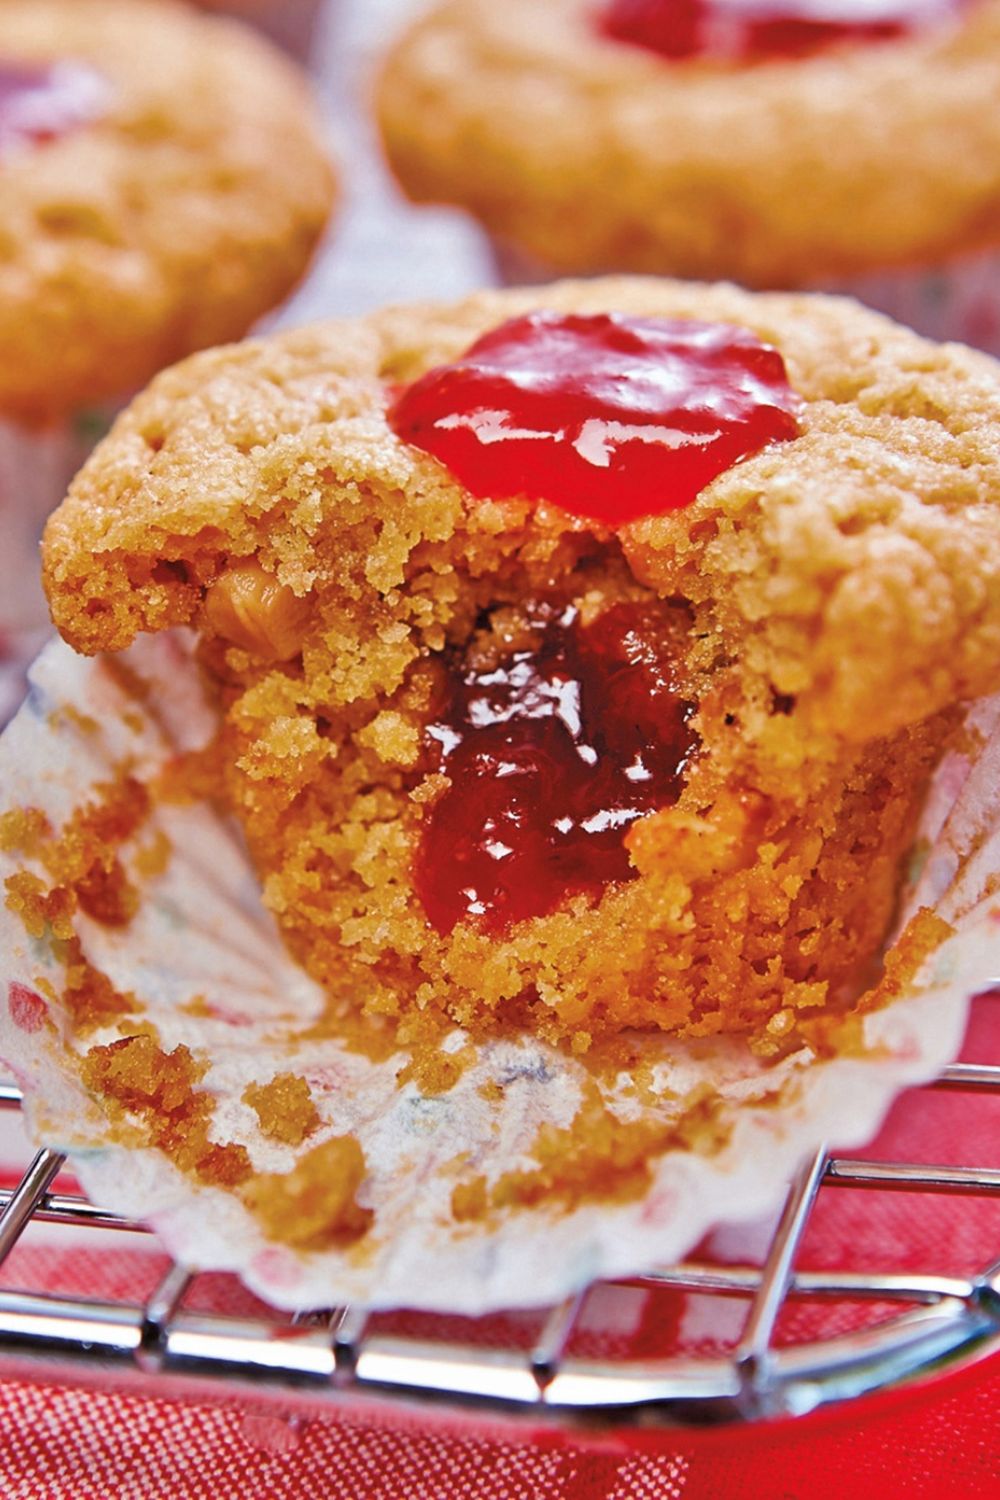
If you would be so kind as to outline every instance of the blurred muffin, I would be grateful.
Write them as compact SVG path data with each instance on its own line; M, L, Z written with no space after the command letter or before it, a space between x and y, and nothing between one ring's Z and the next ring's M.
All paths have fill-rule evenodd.
M259 317L282 301L304 272L333 205L334 181L319 122L303 81L291 65L251 33L157 0L0 0L0 408L0 503L5 539L0 590L0 635L35 625L44 609L37 586L37 540L42 522L101 429L105 406L117 404L159 369L196 348L240 337Z
M848 301L650 280L609 279L395 310L202 354L157 378L95 453L46 530L44 576L56 624L78 651L120 651L141 632L191 624L221 718L218 742L192 771L242 823L265 897L292 952L326 991L332 1015L382 1017L405 1045L458 1024L490 1033L528 1029L581 1050L627 1026L693 1036L742 1031L764 1052L807 1042L862 989L889 925L929 774L957 732L962 701L994 688L1000 657L1000 370L982 354L931 344Z
M531 0L443 0L411 28L388 57L378 92L378 112L389 161L412 199L460 204L473 212L513 259L512 280L549 273L619 270L734 279L753 288L807 287L849 291L936 338L954 337L1000 351L1000 4L995 0L879 0L862 7L840 0L558 0L537 7Z

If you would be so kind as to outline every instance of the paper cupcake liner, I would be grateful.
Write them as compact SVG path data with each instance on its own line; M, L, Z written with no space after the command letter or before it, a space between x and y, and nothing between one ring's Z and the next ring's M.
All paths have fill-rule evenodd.
M995 767L1000 760L999 701L977 707L979 730L992 733L977 760L949 756L931 796L909 894L910 905L928 890L956 928L891 1004L861 1013L849 1055L822 1056L804 1048L774 1064L757 1059L738 1037L687 1044L656 1033L632 1036L645 1065L641 1092L631 1069L608 1077L528 1036L483 1044L451 1090L430 1097L397 1076L408 1054L373 1062L336 1036L308 1034L324 1003L318 988L291 962L260 899L257 881L235 829L206 803L180 804L161 800L120 857L139 895L138 910L127 927L109 927L78 913L73 926L83 954L118 990L136 996L137 1012L82 1038L70 1026L59 947L50 938L29 938L14 911L0 908L0 949L7 1004L0 1003L0 1054L25 1091L27 1124L35 1142L66 1153L93 1202L152 1224L173 1256L193 1268L234 1271L271 1304L296 1310L350 1302L479 1314L496 1308L550 1303L596 1278L640 1272L680 1257L718 1222L758 1218L776 1207L797 1164L824 1141L846 1149L870 1139L898 1090L933 1078L961 1047L969 999L997 973L1000 902L989 894L1000 853ZM0 743L3 809L41 807L56 830L122 768L149 786L180 751L206 743L216 727L183 633L143 639L118 662L82 660L54 641L34 666L29 700ZM269 1238L238 1188L199 1184L151 1145L128 1143L101 1103L81 1082L79 1059L88 1048L151 1026L166 1053L183 1044L207 1067L200 1085L215 1102L211 1140L245 1147L255 1173L284 1174L326 1138L353 1134L363 1147L367 1171L356 1201L374 1214L372 1229L351 1247L297 1249ZM542 1192L528 1205L461 1222L454 1215L454 1188L534 1168L540 1128L568 1128L595 1080L601 1103L619 1123L655 1125L662 1137L644 1193L629 1200ZM247 1088L290 1072L306 1079L321 1124L298 1148L269 1138L244 1098ZM0 855L0 878L42 870L33 858L8 850ZM469 1043L458 1030L443 1045L457 1053ZM145 857L152 840L170 853L156 862Z
M84 423L73 419L39 430L26 429L12 422L0 420L0 531L4 540L0 552L0 637L9 637L19 632L35 630L47 624L49 616L40 581L39 543L46 519L64 497L70 481L93 445Z
M112 408L78 413L62 422L38 430L0 419L0 657L0 728L7 722L23 696L26 685L26 670L51 628L48 608L41 586L40 540L47 518L64 497L71 480L112 420Z
M1000 357L1000 250L992 250L937 265L871 273L834 282L813 285L808 289L850 296L937 341L957 341Z
M937 265L872 272L836 281L810 283L806 290L851 297L938 342L957 341L1000 357L1000 250L990 250ZM552 280L555 274L507 243L493 239L490 243L498 281L505 286L540 285Z
M0 730L10 721L21 705L28 690L28 672L30 663L42 648L50 632L42 629L31 631L21 631L9 636L0 636Z
M304 62L310 58L318 30L319 19L325 8L324 0L195 0L200 8L242 20L256 26L298 60Z

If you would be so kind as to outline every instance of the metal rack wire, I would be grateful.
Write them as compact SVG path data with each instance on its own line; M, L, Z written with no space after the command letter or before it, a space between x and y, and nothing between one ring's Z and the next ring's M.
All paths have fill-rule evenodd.
M164 1396L179 1388L320 1404L368 1400L416 1400L559 1424L654 1425L741 1422L802 1413L975 1359L1000 1347L1000 1243L986 1249L982 1271L970 1278L931 1274L797 1271L796 1256L820 1193L870 1189L951 1194L1000 1194L1000 1169L833 1158L819 1150L793 1183L761 1267L682 1264L628 1280L631 1287L746 1299L748 1310L741 1338L726 1354L615 1361L579 1358L569 1346L591 1288L548 1312L530 1350L482 1347L477 1343L378 1331L362 1310L348 1307L295 1323L187 1311L183 1304L195 1274L173 1263L150 1297L131 1303L23 1291L0 1291L0 1374L68 1381L111 1379L122 1385L140 1377ZM139 1231L141 1226L100 1211L78 1196L50 1192L64 1158L42 1150L13 1191L0 1193L0 1265L32 1221ZM902 1309L881 1324L785 1347L774 1342L779 1313L794 1299L873 1299ZM954 1064L932 1087L1000 1098L1000 1066ZM0 1108L18 1109L21 1096L14 1085L0 1085Z

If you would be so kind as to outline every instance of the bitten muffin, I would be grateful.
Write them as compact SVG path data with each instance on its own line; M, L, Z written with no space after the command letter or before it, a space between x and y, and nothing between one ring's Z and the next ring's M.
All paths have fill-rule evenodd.
M872 6L732 3L728 0L510 0L445 0L416 22L388 56L378 91L378 113L389 162L412 199L459 204L474 213L493 236L551 272L633 271L696 277L728 277L753 287L828 287L871 274L937 268L937 283L915 290L883 282L861 286L882 309L925 319L927 332L994 342L1000 328L999 278L991 259L992 326L981 308L968 328L958 324L986 294L981 267L960 306L939 310L960 288L942 288L940 272L1000 246L1000 4L995 0L885 0Z
M455 306L409 306L200 355L159 377L116 423L47 527L45 584L58 628L80 652L119 651L142 632L190 624L222 719L217 744L196 766L241 821L269 904L292 952L326 989L332 1013L389 1017L405 1041L457 1022L478 1031L527 1026L578 1049L622 1027L748 1034L762 1050L788 1045L858 995L886 934L927 779L958 726L960 702L995 687L1000 657L1000 369L983 355L931 344L848 301L621 278L477 296Z
M25 423L39 422L132 390L165 365L200 347L241 336L256 319L283 299L302 275L331 209L334 181L316 113L299 74L254 34L161 0L0 0L0 348L0 415Z

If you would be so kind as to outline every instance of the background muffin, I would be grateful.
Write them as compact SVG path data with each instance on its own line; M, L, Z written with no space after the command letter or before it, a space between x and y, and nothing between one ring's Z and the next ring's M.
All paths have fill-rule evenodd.
M446 0L413 26L389 57L378 92L379 119L390 163L413 199L461 203L506 247L525 253L539 270L590 272L622 270L733 279L754 287L821 287L857 291L864 299L935 337L955 337L996 349L1000 334L995 253L1000 240L1000 9L995 0L885 11L890 20L866 31L853 11L854 31L816 36L800 51L742 53L724 45L673 57L627 39L620 13L670 15L669 4L593 5L587 0L554 0L541 8L523 0L497 7L488 0ZM722 5L684 10L729 22L754 11ZM632 27L632 36L656 36L650 24ZM797 13L792 0L777 13Z
M160 368L196 348L237 337L288 294L305 269L333 204L334 179L313 106L296 71L252 33L156 0L0 0L0 348L0 500L7 537L19 530L24 546L5 548L0 629L10 632L38 621L37 552L29 545L101 426L101 407L118 402Z

